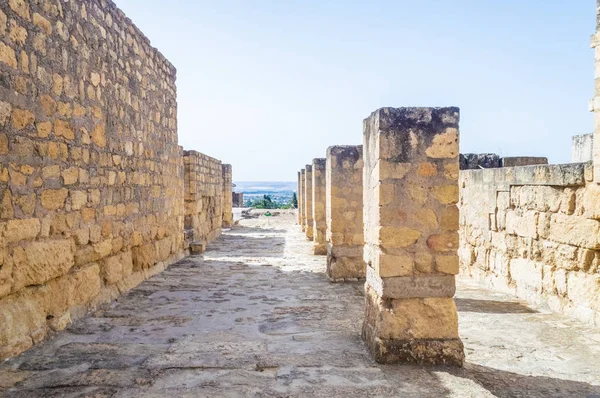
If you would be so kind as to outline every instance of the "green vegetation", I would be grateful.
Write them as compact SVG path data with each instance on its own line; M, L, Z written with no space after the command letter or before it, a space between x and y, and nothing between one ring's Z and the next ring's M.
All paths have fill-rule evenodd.
M296 193L294 193L292 198L289 203L285 204L280 204L273 201L270 195L263 195L263 198L261 199L248 200L246 203L246 207L249 207L257 209L290 209L297 208L297 200Z

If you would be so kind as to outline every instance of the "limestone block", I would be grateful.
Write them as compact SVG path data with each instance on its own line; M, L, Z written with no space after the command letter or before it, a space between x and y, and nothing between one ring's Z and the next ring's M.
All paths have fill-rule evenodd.
M23 247L19 246L14 249L12 254L14 286L12 290L16 291L26 286L33 285L39 285L64 274L74 265L74 245L73 241L69 239L59 240L33 242Z

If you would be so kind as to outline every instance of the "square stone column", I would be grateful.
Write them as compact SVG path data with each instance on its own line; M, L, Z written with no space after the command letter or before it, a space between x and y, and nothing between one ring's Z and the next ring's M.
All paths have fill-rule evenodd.
M364 121L364 172L363 176L364 200L365 245L364 256L367 264L366 299L366 313L363 328L363 338L376 361L381 363L410 362L420 364L441 364L461 366L464 360L463 345L458 335L458 316L453 298L455 291L455 276L458 272L458 218L459 130L459 108L381 108Z
M313 253L316 255L327 255L326 230L326 158L318 158L313 160L312 171L313 215L313 230L314 238Z
M594 114L593 154L594 183L600 183L600 0L597 0L597 16L596 33L592 35L591 42L591 46L594 50L595 57L594 60L594 74L595 78L594 83L594 97L590 102L590 109Z
M365 278L366 274L366 268L363 256L364 236L363 223L363 169L362 146L334 146L327 149L326 162L326 216L328 249L327 250L327 274L331 281L341 281Z
M228 164L223 164L222 167L223 187L222 196L222 228L231 228L234 224L233 209L233 200L232 189L233 185L232 178L232 165Z
M302 232L306 232L307 221L306 218L306 186L305 188L306 174L305 169L301 169L300 185L300 189L298 197L302 207L299 208L299 213L301 218L301 222Z
M302 179L301 181L302 175L300 171L298 172L297 189L297 196L296 194L297 200L297 221L299 225L302 225L302 203L301 199L302 185L301 187Z
M305 207L304 211L306 222L306 228L305 230L306 236L309 240L313 240L314 234L313 208L312 197L312 165L305 165L305 172L304 189L305 187L304 204Z

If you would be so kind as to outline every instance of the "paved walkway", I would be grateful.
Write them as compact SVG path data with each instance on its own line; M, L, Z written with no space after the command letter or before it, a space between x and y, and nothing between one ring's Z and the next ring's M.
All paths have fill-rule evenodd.
M600 397L600 329L592 329L560 316L538 311L506 296L483 290L463 280L456 300L460 311L460 332L466 347L467 363L464 369L430 368L404 365L382 366L372 362L360 338L363 303L361 284L329 284L324 276L325 258L310 255L311 245L303 237L293 215L285 213L271 219L268 227L265 219L247 220L211 245L203 257L190 257L144 283L113 305L77 322L67 330L24 354L0 365L0 397L266 397L523 397Z

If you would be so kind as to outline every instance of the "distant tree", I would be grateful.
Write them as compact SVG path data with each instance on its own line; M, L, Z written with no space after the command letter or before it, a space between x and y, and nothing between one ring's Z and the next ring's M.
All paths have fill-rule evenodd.
M297 194L294 192L292 197L290 203L291 208L298 208Z

